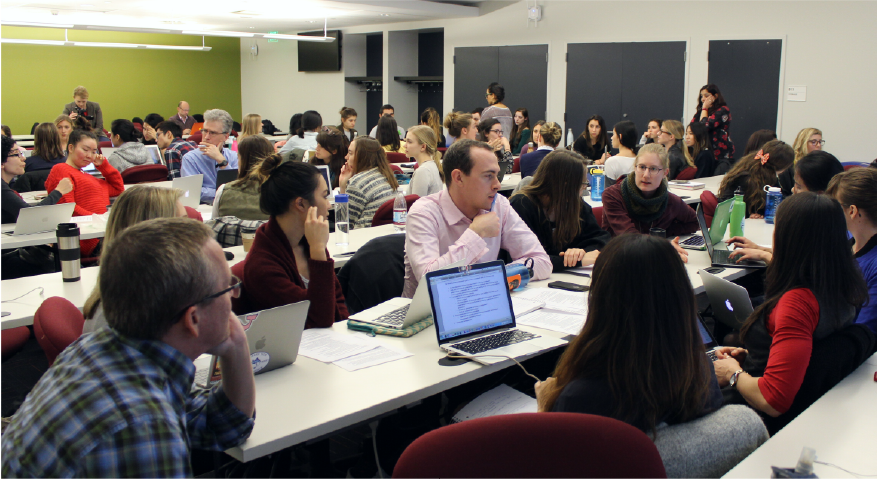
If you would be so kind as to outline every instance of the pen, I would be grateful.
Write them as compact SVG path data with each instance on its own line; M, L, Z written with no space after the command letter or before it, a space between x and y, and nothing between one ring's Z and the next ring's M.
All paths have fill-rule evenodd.
M332 256L338 257L345 256L351 256L355 254L357 252L355 251L351 251L353 252L349 252L339 253Z
M490 206L489 212L492 212L496 201L496 195L498 195L498 193L496 193L492 201L491 208Z

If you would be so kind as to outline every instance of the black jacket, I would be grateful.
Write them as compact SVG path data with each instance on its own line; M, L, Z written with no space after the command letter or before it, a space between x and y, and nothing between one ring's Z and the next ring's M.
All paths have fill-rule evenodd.
M30 206L14 191L10 187L5 181L0 181L2 190L2 195L0 195L0 203L2 203L2 224L12 223L16 223L20 210ZM56 204L61 198L61 192L56 189L36 206L52 205Z

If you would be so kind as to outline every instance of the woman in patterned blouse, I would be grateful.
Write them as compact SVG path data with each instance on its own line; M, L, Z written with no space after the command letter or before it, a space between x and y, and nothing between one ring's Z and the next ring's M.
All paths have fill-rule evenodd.
M366 136L359 136L349 146L346 165L342 166L339 178L339 193L349 194L349 221L352 228L370 227L374 215L383 203L394 198L398 184L387 159L385 151L377 140Z
M698 103L697 112L691 122L700 122L705 124L708 128L711 145L716 160L734 157L734 146L730 136L731 113L718 87L712 84L707 84L701 88Z

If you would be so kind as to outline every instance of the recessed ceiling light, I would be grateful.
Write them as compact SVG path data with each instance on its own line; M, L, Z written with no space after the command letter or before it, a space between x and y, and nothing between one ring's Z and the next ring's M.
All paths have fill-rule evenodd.
M390 17L390 14L389 14L384 13L380 14L380 16L385 17Z

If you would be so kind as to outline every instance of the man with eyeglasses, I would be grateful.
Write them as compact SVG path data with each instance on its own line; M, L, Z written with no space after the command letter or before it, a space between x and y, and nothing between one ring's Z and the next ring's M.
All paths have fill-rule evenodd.
M201 192L201 204L212 204L216 193L216 181L218 169L238 169L238 153L223 147L231 132L233 124L233 119L225 110L213 109L204 113L204 126L202 130L202 141L197 149L186 153L183 157L180 172L182 177L200 174L204 174Z
M188 102L184 101L179 101L177 108L178 114L168 119L168 120L178 124L182 130L182 136L189 135L195 122L195 119L189 115L190 108Z
M73 342L56 360L21 406L2 438L2 477L191 477L190 448L221 451L241 444L253 430L255 409L255 384L244 328L231 311L231 297L238 294L240 283L230 272L222 250L207 225L184 218L162 218L142 222L124 230L101 255L99 287L102 308L108 325ZM218 356L222 369L222 383L207 390L193 389L194 360L204 352ZM135 272L150 280L132 287L131 276Z

